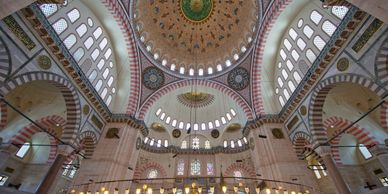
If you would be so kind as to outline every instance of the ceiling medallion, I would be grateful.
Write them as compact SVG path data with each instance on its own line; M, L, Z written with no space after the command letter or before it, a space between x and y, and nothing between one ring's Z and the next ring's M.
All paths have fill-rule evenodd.
M191 108L199 108L204 107L210 104L214 101L214 95L206 93L200 92L186 92L188 93L181 94L177 96L178 101L184 105Z
M245 68L239 67L230 72L227 79L228 84L232 89L237 90L239 91L244 89L248 86L249 82L249 72Z
M38 56L37 60L38 64L41 69L46 70L50 69L52 64L51 65L51 61L49 57L45 55L42 55Z
M213 0L182 0L178 1L180 9L180 12L183 17L189 21L194 23L197 24L204 22L212 15L214 4Z
M142 78L144 86L149 89L154 90L158 89L163 86L165 79L163 72L159 69L155 67L147 67L147 68L143 70L143 73Z
M179 138L181 135L181 131L178 129L174 129L172 132L173 137L175 138Z
M343 57L344 58L339 59L337 63L337 67L338 71L342 72L346 71L349 67L350 62L349 61L347 58Z
M211 136L214 138L218 138L220 134L218 130L217 129L213 129L211 132Z

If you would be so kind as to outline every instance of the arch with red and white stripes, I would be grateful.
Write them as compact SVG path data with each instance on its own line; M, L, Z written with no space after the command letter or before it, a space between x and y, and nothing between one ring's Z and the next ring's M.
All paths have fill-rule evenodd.
M228 166L224 172L224 175L227 177L233 177L235 171L240 171L244 177L256 177L256 174L254 168L243 163L239 163L235 162Z
M135 179L147 178L147 174L150 170L154 169L158 171L158 177L156 178L163 178L167 177L167 174L163 166L156 162L148 162L145 164L143 164L137 167L136 168L133 177Z
M381 108L380 117L381 124L387 134L388 132L388 101L385 101L382 106Z
M310 135L305 132L300 131L296 133L292 139L293 146L298 158L298 159L303 160L304 158L304 157L303 153L306 146L311 144L311 139Z
M0 115L1 113L0 118L0 130L5 128L5 127L7 124L8 115L7 106L3 101L0 101Z
M240 96L237 92L224 85L220 83L209 80L181 80L183 81L178 81L165 86L157 91L148 98L143 104L139 112L139 117L137 117L141 120L144 119L145 115L151 106L159 99L170 92L179 88L186 87L191 85L195 85L207 87L216 89L220 91L226 95L232 98L243 110L248 120L252 120L253 118L253 112L251 108L244 98Z
M354 136L358 141L358 143L363 144L367 146L372 146L378 144L378 142L374 136L369 131L364 128L361 127L357 124L355 124L344 133ZM329 118L324 121L324 126L327 128L333 127L335 128L339 128L333 133L333 137L334 136L338 134L345 128L349 126L352 122L344 118L335 116ZM339 146L341 138L343 134L341 134L331 141L330 143L332 146L331 150L332 156L334 160L338 165L342 165L341 157L339 151Z
M267 9L264 19L259 30L259 34L256 43L254 54L254 59L252 67L252 71L251 75L252 79L251 83L252 91L252 99L255 112L256 115L264 114L264 110L262 96L262 73L263 59L264 49L266 45L268 36L277 19L288 4L292 2L292 0L274 0L270 8Z
M340 75L335 75L325 79L318 84L313 90L309 106L309 119L312 137L314 146L318 146L327 142L328 138L326 129L323 122L323 107L325 100L331 89L341 83L351 83L356 84L362 87L370 89L373 92L379 97L383 98L386 93L384 89L375 83L371 80L365 77L353 74L338 74Z
M94 152L95 146L97 144L98 140L96 133L92 131L84 131L86 132L82 132L77 138L77 147L79 147L79 149L84 151L85 155L86 158L90 158L92 157Z
M35 81L45 81L51 84L59 89L65 101L66 109L66 123L63 128L63 131L61 136L61 140L66 143L72 145L75 141L78 129L81 116L81 109L79 97L77 92L72 83L65 78L59 75L53 73L47 72L27 72L29 73L22 74L13 78L0 88L0 91L3 96L5 96L14 89L19 86Z
M56 128L64 126L66 122L63 118L57 115L52 115L50 116L44 117L36 121L40 126L47 130L50 134L46 134L49 138L50 144L50 148L49 157L47 161L47 163L52 163L55 159L58 149L58 142L53 136L57 137L55 138L60 138L61 134L56 130L54 129ZM35 124L31 123L26 126L20 130L11 138L9 142L14 145L20 148L23 144L31 140L31 137L35 134L41 132L45 132L35 125Z
M121 30L124 37L124 41L126 42L127 51L128 55L128 60L130 72L130 85L129 92L130 92L128 101L127 110L127 114L134 115L138 107L138 101L140 94L140 67L139 60L136 43L134 35L130 22L131 21L125 10L121 5L120 1L114 0L100 0L105 6L112 14Z

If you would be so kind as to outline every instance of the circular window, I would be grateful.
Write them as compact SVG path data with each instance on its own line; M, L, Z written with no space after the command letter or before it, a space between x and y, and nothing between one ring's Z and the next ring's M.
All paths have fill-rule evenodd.
M301 28L303 24L303 19L300 19L298 22L297 26L299 27L297 28Z
M87 21L88 24L91 28L93 25L93 20L90 18L88 18Z

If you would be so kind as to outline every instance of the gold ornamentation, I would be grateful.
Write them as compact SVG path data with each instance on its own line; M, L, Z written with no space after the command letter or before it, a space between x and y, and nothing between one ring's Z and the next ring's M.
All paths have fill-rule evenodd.
M14 18L14 17L10 15L4 18L3 21L7 26L10 31L25 45L28 50L31 50L36 47L36 45L23 29L19 24Z
M38 64L41 69L46 70L50 69L51 67L51 60L48 56L44 55L40 55L39 57L38 55L37 62Z
M189 92L187 93L181 94L177 96L178 101L188 107L195 108L205 107L206 106L210 104L214 101L214 96L210 94L201 92Z
M343 57L344 58L339 59L337 63L337 70L341 72L342 72L346 71L349 67L350 62L349 61L347 58Z

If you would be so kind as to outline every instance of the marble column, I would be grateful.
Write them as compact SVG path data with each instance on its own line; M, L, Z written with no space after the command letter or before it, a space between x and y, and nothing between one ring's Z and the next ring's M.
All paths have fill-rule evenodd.
M330 153L324 153L326 154L321 154L321 156L326 167L329 175L333 182L336 187L339 194L351 194L350 190L342 176L339 171Z
M62 169L62 167L67 158L66 156L62 154L58 154L54 162L47 173L45 177L39 186L36 193L39 194L48 194L51 186L52 186L58 174Z

